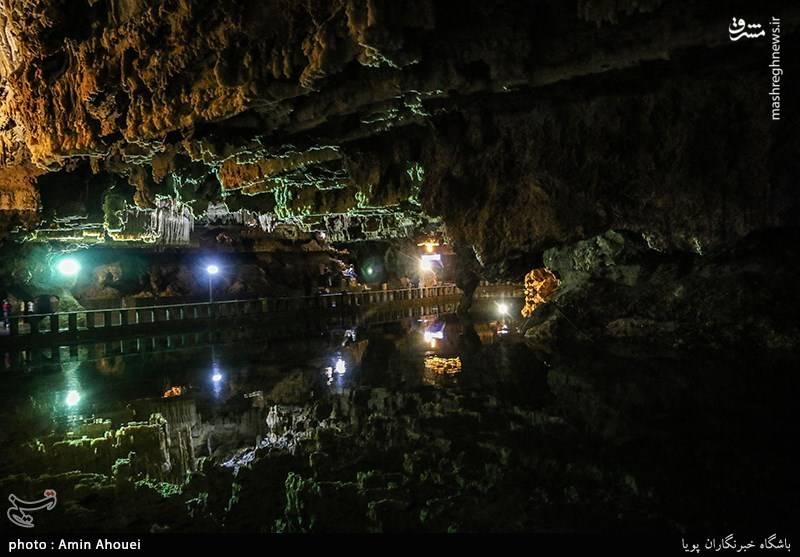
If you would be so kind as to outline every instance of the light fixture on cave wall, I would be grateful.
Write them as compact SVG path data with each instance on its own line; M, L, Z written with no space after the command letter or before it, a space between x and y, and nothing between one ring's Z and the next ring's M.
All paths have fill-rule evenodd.
M422 247L426 254L433 254L440 245L440 243L434 239L427 239L422 242L417 244L418 247Z

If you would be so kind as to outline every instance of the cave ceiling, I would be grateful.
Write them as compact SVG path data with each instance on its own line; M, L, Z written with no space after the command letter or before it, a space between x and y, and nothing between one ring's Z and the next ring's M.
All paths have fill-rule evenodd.
M372 0L293 1L5 0L0 6L0 206L4 236L13 231L30 239L71 242L185 243L185 229L221 223L272 232L283 227L325 231L341 239L402 236L442 223L454 240L471 246L482 263L530 256L556 243L579 239L612 227L634 230L662 249L709 249L762 227L798 224L791 184L796 173L796 115L787 114L778 134L768 116L769 105L751 100L764 97L765 52L730 42L727 32L728 13L712 3L659 0L496 1ZM796 37L800 8L766 1L759 7L781 12L784 41Z

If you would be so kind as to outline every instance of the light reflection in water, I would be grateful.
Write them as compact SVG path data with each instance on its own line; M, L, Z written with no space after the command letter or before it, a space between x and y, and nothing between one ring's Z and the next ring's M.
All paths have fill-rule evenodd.
M336 361L334 367L334 372L340 375L346 373L346 365L344 360L339 356Z
M332 366L324 367L324 373L327 379L327 385L332 386L335 382L337 387L342 385L344 375L347 373L347 366L345 361L340 354L336 354L335 359Z
M459 356L451 357L444 357L432 355L427 355L424 360L424 366L423 381L428 384L433 385L437 385L444 379L453 377L461 372L461 360Z
M162 398L167 398L178 397L182 395L186 389L185 387L181 386L174 386L169 388L163 393Z
M211 379L214 396L218 398L222 391L224 384L223 380L224 376L216 356L215 346L212 345L211 350L212 354L211 355L211 374L210 379Z
M63 402L67 409L70 416L75 416L80 407L82 388L78 374L79 362L68 362L61 365L65 381L65 389L66 393L64 397Z
M460 357L453 357L427 356L425 359L425 370L438 375L453 375L461 372L462 363Z

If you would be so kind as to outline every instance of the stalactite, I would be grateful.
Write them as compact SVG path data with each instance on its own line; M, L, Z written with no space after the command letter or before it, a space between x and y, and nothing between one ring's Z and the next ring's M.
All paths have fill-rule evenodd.
M19 51L17 43L11 28L12 7L7 0L3 0L0 4L0 75L4 77L8 76L16 69L19 59Z
M230 211L226 203L222 202L217 203L210 202L207 209L196 219L198 225L208 225L212 224L219 225L239 225L254 228L259 227L265 232L270 233L274 231L275 227L278 222L274 215L270 213L261 213L244 209L240 209L236 211Z
M258 220L259 224L262 230L269 233L273 232L277 223L277 222L273 215L268 213L263 214L258 214Z
M188 244L194 225L194 216L190 207L179 201L169 197L156 197L156 208L151 215L151 228L155 233L160 243L169 244Z
M198 220L210 223L218 223L224 221L230 213L229 209L226 203L222 202L213 202L213 201L208 204L206 211L202 214Z
M351 217L347 215L334 215L323 220L327 235L331 241L347 241L350 239L348 230L350 225Z

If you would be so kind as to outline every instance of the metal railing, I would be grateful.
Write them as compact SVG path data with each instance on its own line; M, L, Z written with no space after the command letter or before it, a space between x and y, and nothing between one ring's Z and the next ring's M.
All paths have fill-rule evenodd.
M418 300L459 295L459 290L453 285L436 286L404 289L353 291L298 297L277 297L240 300L232 300L132 307L80 310L65 312L37 314L19 314L9 316L8 337L45 334L66 334L112 328L215 319L254 316L271 312L310 310L327 310L351 308L386 303Z
M354 312L305 312L299 319L285 319L285 314L278 314L256 327L187 327L174 331L152 331L121 329L117 327L107 330L109 334L100 335L96 338L62 340L63 336L46 334L33 337L26 335L19 340L39 340L38 346L31 343L6 348L5 353L0 352L0 368L11 369L32 369L38 366L68 362L96 361L135 354L162 353L235 342L268 343L275 340L288 341L306 338L306 335L362 327L370 327L407 320L415 320L423 316L434 316L455 311L457 306L457 300L439 298L412 304L390 304L373 307L370 311Z

